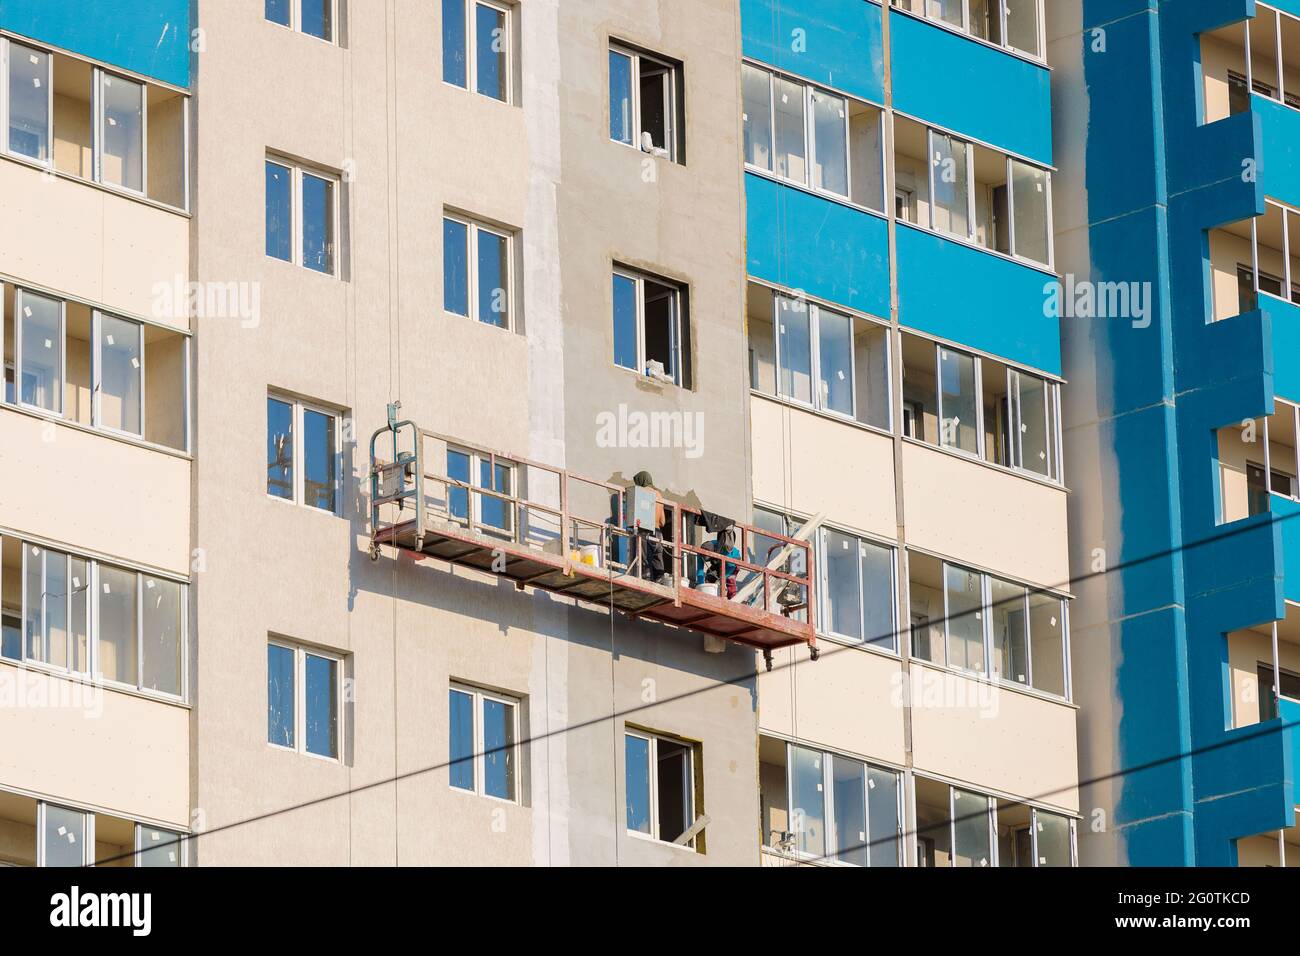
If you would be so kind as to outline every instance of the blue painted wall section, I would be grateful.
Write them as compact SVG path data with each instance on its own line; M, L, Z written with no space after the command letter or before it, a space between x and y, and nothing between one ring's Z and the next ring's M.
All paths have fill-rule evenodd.
M1200 125L1199 34L1253 15L1252 0L1085 0L1083 63L1090 105L1087 153L1089 237L1094 278L1151 282L1156 301L1155 320L1147 330L1114 320L1091 330L1101 409L1110 419L1103 430L1117 469L1095 493L1119 498L1114 530L1119 552L1108 554L1121 604L1110 609L1115 655L1114 691L1122 713L1113 744L1123 779L1111 826L1123 834L1121 861L1139 865L1230 865L1236 862L1235 839L1291 825L1294 802L1292 745L1277 722L1232 731L1227 633L1282 617L1284 553L1300 542L1276 523L1279 511L1220 526L1217 429L1272 412L1274 324L1288 323L1285 336L1296 337L1296 318L1270 306L1213 324L1208 275L1208 230L1262 213L1265 185L1242 175L1242 159L1270 156L1265 140L1282 140L1277 165L1289 169L1300 132L1264 134L1276 119L1255 111ZM1094 48L1092 28L1104 29L1105 50Z
M866 0L741 0L742 48L745 56L873 103L884 104L883 75L882 11L880 5Z
M1050 71L1046 68L918 18L894 11L890 20L893 105L897 110L1047 165L1052 164Z
M0 28L177 86L188 88L190 84L190 0L0 0Z
M951 340L1060 376L1061 372L1060 329L1056 314L1046 314L1047 284L1056 282L1055 276L917 228L899 224L896 237L899 321L901 325Z
M885 219L748 172L746 182L748 271L749 275L884 319L889 317L888 227Z

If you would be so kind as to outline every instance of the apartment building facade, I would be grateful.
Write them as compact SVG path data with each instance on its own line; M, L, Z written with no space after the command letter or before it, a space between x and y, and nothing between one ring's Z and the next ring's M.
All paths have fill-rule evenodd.
M4 204L25 227L0 242L6 361L1 522L5 676L50 700L86 687L98 711L28 703L0 710L22 747L0 754L0 859L13 863L677 865L1074 866L1081 845L1072 654L1060 326L1043 301L1056 276L1052 108L1046 20L1039 0L881 5L873 0L517 0L265 0L126 4L110 32L75 3L1 3ZM626 531L637 474L647 473L666 513L665 575L647 579L641 534ZM735 594L698 545L721 526L735 532ZM70 469L97 477L75 496L51 494Z
M1296 715L1296 529L1287 519L1296 511L1294 301L1291 271L1296 176L1291 161L1298 132L1293 70L1300 61L1300 5L1201 0L1192 3L1054 3L1049 21L1063 177L1057 193L1057 246L1060 265L1109 304L1063 320L1068 379L1066 457L1090 464L1070 535L1079 611L1074 620L1081 719L1083 801L1099 822L1079 844L1084 863L1130 865L1296 865L1293 723Z

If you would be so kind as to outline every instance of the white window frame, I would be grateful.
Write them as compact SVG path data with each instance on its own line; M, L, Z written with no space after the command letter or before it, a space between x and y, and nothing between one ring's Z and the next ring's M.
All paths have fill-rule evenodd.
M146 397L146 356L144 324L135 320L93 309L91 324L91 376L90 380L91 396L91 415L92 427L114 434L143 439L147 430L146 419L148 403ZM103 364L102 358L103 338L103 320L107 316L137 326L140 348L138 376L139 382L139 417L140 429L138 433L105 425L102 420L101 407ZM66 323L65 319L65 350L66 354Z
M445 296L446 280L444 275L443 312L460 320L466 318L482 325L512 332L516 330L516 231L491 225L460 213L444 210L442 219L456 223L466 228L466 268L468 317L448 310ZM506 286L507 306L504 326L495 326L482 320L479 315L479 288L478 237L481 232L505 240L507 272Z
M886 210L873 208L854 201L854 184L853 153L850 121L853 103L876 111L879 128L878 140L880 145L878 160L882 187L881 202L888 188L885 123L885 110L879 105L853 97L838 91L811 83L800 77L775 70L756 61L745 60L744 64L766 74L768 84L769 127L771 138L771 170L746 162L745 169L871 213L885 216ZM816 160L815 124L813 114L813 91L841 100L845 104L844 131L847 195L813 184L813 166ZM801 180L782 175L777 170L777 128L774 79L778 77L801 87L803 98L803 130L805 178Z
M1283 10L1261 3L1256 3L1256 18L1244 20L1244 58L1246 70L1247 95L1258 94L1291 109L1300 110L1300 100L1295 93L1287 94L1284 74L1286 65L1283 58L1282 27L1283 18L1289 19L1300 25L1300 17ZM1275 61L1277 65L1278 84L1276 88L1262 81L1255 83L1253 71L1253 46L1251 38L1252 24L1261 20L1265 13L1273 14L1274 19Z
M292 498L286 498L266 492L267 497L278 502L309 508L320 513L338 516L342 514L343 478L343 427L344 413L333 407L278 391L270 388L267 393L268 398L291 406L293 493ZM305 494L304 442L306 414L307 410L334 419L334 509L320 508L306 501ZM267 428L269 434L270 423L268 418Z
M645 149L642 144L643 132L640 89L641 61L644 60L667 71L665 82L667 87L665 124L665 138L667 145L662 158L675 163L681 163L680 155L681 151L679 121L679 112L681 105L678 101L681 66L663 57L643 51L622 41L610 38L608 51L630 59L630 95L632 144L610 138L611 142L651 155L662 155L658 149ZM612 101L606 105L612 111L614 105ZM607 81L607 91L611 90L612 84Z
M637 369L629 369L615 362L613 367L631 372L643 379L650 378L646 372L647 363L646 346L646 282L650 281L672 290L674 301L674 322L671 332L674 367L671 371L670 380L673 385L683 388L685 351L683 347L683 287L680 283L651 274L642 272L620 265L616 261L612 270L612 275L634 282L636 287L636 299ZM613 333L614 304L611 298L611 342Z
M1000 28L1001 42L983 38L975 34L971 28L971 17L969 0L962 0L962 23L958 26L928 12L928 0L917 0L922 8L919 12L902 6L899 0L894 0L894 6L900 10L954 32L959 32L978 42L1039 63L1046 63L1046 30L1044 5L1042 0L1037 0L1037 41L1039 50L1037 54L1011 46L1007 41L1007 16L1005 0L989 0L997 5Z
M899 626L897 594L898 566L898 551L897 547L830 523L823 523L816 535L816 559L819 565L818 576L818 633L848 645L872 648L895 656L899 654ZM856 545L855 561L860 621L863 636L856 638L830 630L828 608L829 583L828 532L833 532L851 539ZM893 629L893 647L885 647L871 641L873 636L866 633L866 608L862 570L862 549L867 546L887 549L890 555L891 620Z
M107 188L142 198L148 198L148 83L95 66L93 72L92 120L93 134L93 170L94 180ZM137 191L127 186L107 181L103 174L105 115L105 97L103 92L105 83L114 79L124 81L140 87L141 143L141 187Z
M462 15L464 19L466 86L461 86L445 79L445 73L442 82L446 85L467 92L482 96L486 99L506 105L515 105L515 55L514 48L515 14L513 5L495 0L461 0ZM475 28L477 5L494 10L503 15L505 61L506 67L503 79L505 98L501 99L479 92L477 83L478 57Z
M627 799L627 767L624 765L624 791L623 824L625 832L632 838L696 851L697 838L693 836L690 840L678 844L662 838L659 823L659 796L658 743L662 740L677 746L685 747L688 756L686 777L683 782L684 794L684 804L688 810L687 830L694 826L701 815L696 806L695 795L697 744L687 740L646 730L630 725L624 725L624 736L623 759L626 760L626 737L632 737L648 741L648 770L647 774L649 821L651 830L649 834L628 828L626 824Z
M315 40L331 45L337 45L338 39L338 0L327 0L330 9L329 36L324 38L305 32L302 27L302 0L288 0L290 9L290 24L282 24L266 18L263 8L263 18L268 24L297 33Z
M145 852L154 849L145 845L145 833L151 830L176 838L175 850L178 854L178 861L177 866L182 868L188 866L189 834L163 827L158 827L135 821L134 851L135 855L132 860L132 866L140 867L139 861Z
M342 178L336 173L317 167L300 164L274 153L267 153L265 161L288 171L291 179L289 228L291 233L290 258L287 263L304 269L316 275L340 278L341 260L343 247L340 229ZM303 201L303 180L304 174L331 183L331 200L330 207L332 245L330 270L322 271L307 266L305 260ZM269 254L263 252L264 256L275 261L287 262ZM263 224L266 211L264 206Z
M517 482L519 473L518 463L511 459L486 455L475 449L448 443L445 448L448 455L453 453L465 456L469 461L469 478L466 483L471 487L519 498ZM466 489L468 515L464 518L451 515L450 492L454 489L447 487L447 510L449 520L467 524L470 530L496 537L515 538L518 519L515 507L511 504L507 513L508 527L503 529L482 522L482 505L485 495ZM484 489L479 478L485 465L492 470L493 466L505 467L510 477L510 488L504 492L499 492L493 487ZM495 486L495 469L489 474Z
M22 401L23 383L23 305L22 298L26 290L21 286L14 286L14 307L12 320L14 324L14 404L20 407L34 410L44 415L53 415L61 418L65 417L67 378L67 303L64 299L35 292L30 293L38 298L54 301L58 303L60 313L59 326L60 381L56 397L57 403L55 409L48 409Z
M798 749L821 756L823 832L825 836L823 856L819 856L800 851L797 833L791 831L795 838L792 852L798 859L830 866L855 869L862 868L855 864L839 860L840 840L835 818L833 760L845 760L861 765L864 769L864 810L867 829L868 859L875 848L870 843L870 814L869 771L873 769L895 774L896 837L897 867L904 866L906 820L903 801L904 773L900 770L815 747L799 745L786 740L786 762L785 766L787 811L792 817L795 811L795 796L794 751Z
M294 655L294 682L293 711L294 745L290 748L267 739L267 745L278 751L296 753L328 763L341 764L346 747L346 732L344 699L345 693L345 658L342 654L313 645L309 646L272 636L267 638L267 644L291 651ZM306 659L308 655L334 662L337 671L336 696L334 704L337 733L338 754L330 757L307 750L306 730Z
M502 803L520 805L523 777L521 726L522 699L454 680L449 683L449 690L471 697L472 724L470 765L473 781L473 789L469 790L452 785L449 778L448 788L454 792L473 795ZM486 746L484 738L484 707L489 700L512 708L514 745L511 749L515 771L511 798L503 798L486 792Z
M81 815L84 821L82 855L82 866L89 866L94 864L95 828L95 814L90 811L64 804L41 800L37 801L36 840L36 867L41 868L48 867L48 850L45 837L47 820L47 811L50 807Z
M53 82L54 52L40 45L18 42L6 37L0 37L0 138L5 155L14 157L20 161L54 169L54 103ZM14 46L46 56L47 67L44 82L47 92L47 111L46 140L48 147L48 160L44 162L13 150L10 141L10 62Z
M97 562L69 552L26 541L19 540L20 553L18 618L20 623L21 659L25 664L61 673L100 677L96 667L98 638L95 608L98 593L95 588ZM39 610L43 640L47 627L49 601L48 582L48 564L52 553L60 556L67 568L70 585L71 563L74 559L84 561L86 568L86 578L81 587L86 593L86 606L84 624L87 640L85 669L74 669L72 591L64 595L64 610L67 627L64 637L64 665L59 665L30 656L26 630L30 610L27 605L27 581L30 563L38 557L32 551L39 551L41 583L41 606ZM137 635L137 647L142 643Z

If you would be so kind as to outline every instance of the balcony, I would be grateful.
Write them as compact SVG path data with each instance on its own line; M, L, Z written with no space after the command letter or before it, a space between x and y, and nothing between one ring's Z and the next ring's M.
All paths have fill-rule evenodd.
M625 486L586 477L421 430L411 422L396 422L390 414L390 425L373 434L370 446L370 556L377 561L383 544L505 578L522 590L531 588L705 635L707 650L721 651L724 640L763 650L770 670L773 649L806 644L816 659L814 553L805 539L761 529L663 499L654 489Z

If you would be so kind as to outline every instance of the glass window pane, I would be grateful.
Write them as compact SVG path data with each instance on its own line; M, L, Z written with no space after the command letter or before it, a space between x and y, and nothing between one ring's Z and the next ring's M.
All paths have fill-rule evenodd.
M291 6L292 0L265 0L265 18L269 21L285 26L290 26L291 20Z
M862 640L862 618L858 539L832 529L823 531L826 585L825 601L827 613L825 626L830 632L857 641Z
M875 768L868 768L868 785L869 831L870 845L869 860L871 867L895 867L899 865L899 838L900 824L898 812L898 775L892 772Z
M1007 46L1036 57L1041 56L1040 37L1038 18L1040 0L1006 0Z
M335 512L338 486L337 421L336 416L305 408L303 415L303 464L304 504L330 512Z
M926 7L926 16L941 20L951 25L959 28L963 28L963 0L924 0Z
M470 455L448 448L447 457L447 478L469 485L470 482ZM469 490L462 487L449 487L447 494L449 515L460 520L469 520Z
M1047 188L1048 175L1046 171L1016 160L1011 160L1013 219L1015 254L1045 265L1049 259Z
M1051 471L1050 439L1048 408L1048 385L1044 380L1014 372L1014 378L1018 381L1019 395L1021 463L1025 469L1044 476L1049 476Z
M511 530L513 509L510 503L485 495L479 495L480 524L506 532ZM511 495L512 473L509 465L496 464L494 475L491 462L482 458L479 463L478 486L507 495Z
M58 667L67 667L69 578L68 569L68 555L57 552L45 551L45 655L44 661Z
M302 175L303 265L315 271L332 274L334 270L334 185L332 181L305 173Z
M72 557L70 563L68 584L70 592L70 616L69 627L71 634L71 648L72 658L68 665L70 669L78 673L89 673L89 613L90 587L88 562L83 559Z
M509 281L508 238L480 228L477 232L477 308L479 321L504 328L509 325Z
M781 395L806 403L812 404L812 367L810 311L806 302L777 297L778 349L780 366L779 389Z
M135 434L142 434L142 397L143 377L142 328L140 324L100 313L99 326L98 358L100 363L98 378L97 404L98 424L104 427Z
M792 782L792 811L791 828L795 835L797 852L821 858L826 855L824 782L822 765L823 755L817 751L791 746Z
M859 546L862 583L864 622L864 640L869 644L892 651L896 649L895 634L897 628L894 611L895 591L893 579L893 550L867 541L860 541Z
M23 630L20 619L12 615L6 614L0 617L0 657L11 660L22 660Z
M825 310L818 309L819 361L819 395L820 407L849 416L853 415L854 385L852 320L847 316Z
M742 77L744 148L745 162L764 170L772 170L772 131L770 74L747 64L742 64Z
M339 755L338 744L338 661L307 653L305 659L304 692L305 743L307 752L336 759Z
M804 106L804 87L781 77L773 76L773 89L775 100L776 146L776 174L782 177L803 184L807 182Z
M137 828L139 836L139 851L134 864L139 867L180 867L182 863L182 853L181 834L171 831L158 829L139 824Z
M445 217L443 223L444 277L444 311L468 317L469 313L468 244L468 225Z
M868 866L868 847L865 766L857 761L837 756L832 758L832 803L834 810L835 838L835 857L841 862L859 866Z
M515 746L516 742L515 723L515 706L485 697L483 704L484 788L487 795L510 800L515 799Z
M466 89L468 80L466 34L466 0L442 0L442 38L443 78L446 82Z
M45 564L44 549L34 546L27 546L23 556L23 628L26 658L41 661L47 656L44 605L44 572Z
M19 358L20 399L22 403L53 412L61 412L63 407L62 367L64 340L62 302L21 290L16 298L20 300L19 331L21 346Z
M981 577L979 573L944 563L948 644L948 662L950 666L979 672L984 671Z
M301 0L301 22L300 27L303 33L328 41L332 40L332 10L333 0Z
M1026 638L1026 590L1024 586L995 578L990 578L991 619L993 648L993 675L1004 680L1027 685L1029 680Z
M101 96L103 117L101 139L102 143L101 174L104 182L139 192L143 190L143 84L120 77L105 74L102 78Z
M48 867L65 867L82 866L87 863L88 852L85 837L87 814L45 803L44 808L44 827L41 836L44 848L44 865Z
M613 277L613 305L614 361L615 365L641 372L638 365L638 351L637 282L633 279L616 273Z
M268 739L270 743L285 747L295 747L295 653L292 649L268 643L267 669Z
M453 689L449 693L449 773L450 787L474 792L474 708L472 695Z
M277 163L267 161L265 165L265 182L266 232L265 241L266 255L285 261L292 261L292 170Z
M267 494L289 500L294 498L293 449L293 407L290 403L268 397L267 404Z
M625 782L627 827L629 831L651 834L650 806L649 740L628 733L625 737Z
M611 50L609 56L610 132L611 140L629 145L633 144L632 58L625 54Z
M181 680L184 624L183 615L182 585L176 582L145 576L143 596L143 687L169 694L180 695L182 691Z
M1071 867L1070 823L1068 818L1035 809L1037 848L1037 856L1036 865L1042 867Z
M507 53L508 41L505 12L478 2L475 14L475 37L476 87L478 92L502 101L507 100Z
M934 200L932 204L932 228L965 238L969 237L969 211L968 146L966 142L947 135L931 131L930 136Z
M942 445L974 454L978 453L977 406L975 380L975 360L972 355L945 348L940 348L940 382L941 416L940 441Z
M992 862L988 815L989 801L987 797L953 788L954 865L958 867L989 867Z
M814 142L813 186L847 198L849 192L848 182L847 109L845 99L814 89L811 94Z
M1064 656L1065 632L1063 600L1045 593L1030 593L1030 628L1032 683L1036 689L1060 696L1065 696L1066 689Z
M137 642L138 626L137 603L137 576L135 572L100 564L99 571L98 618L99 636L98 645L100 674L106 679L134 686L137 682Z
M50 157L50 61L47 53L11 43L10 50L8 83L9 97L9 113L8 144L11 152L42 162L48 161Z

